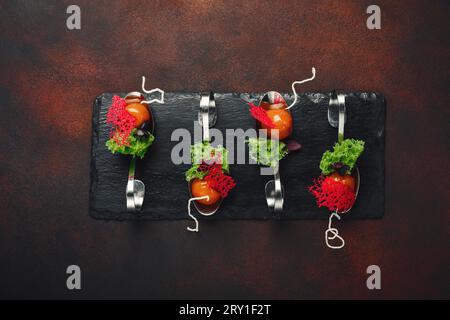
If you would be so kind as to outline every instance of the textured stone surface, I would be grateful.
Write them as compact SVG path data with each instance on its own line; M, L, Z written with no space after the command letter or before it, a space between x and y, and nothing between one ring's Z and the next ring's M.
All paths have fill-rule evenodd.
M171 141L171 133L178 128L188 128L192 137L199 104L199 94L179 93L166 93L166 103L162 105L152 104L152 111L156 124L156 141L149 150L144 160L137 162L140 169L138 178L146 183L146 195L142 213L126 213L125 189L129 162L129 157L111 154L104 144L109 137L109 127L105 122L106 113L111 101L113 94L102 94L94 102L93 122L90 212L93 217L104 219L179 219L188 218L186 207L189 196L187 185L184 179L184 172L189 168L188 164L174 165L170 159L172 147L179 141ZM294 129L291 137L302 144L301 151L288 155L281 163L281 177L285 190L285 204L280 219L327 219L330 212L323 208L318 209L313 198L306 189L320 173L318 166L323 152L331 148L337 138L337 130L328 124L327 115L329 95L320 93L302 94L298 104L291 109L294 121ZM346 100L347 112L345 136L364 140L366 144L365 151L358 163L361 176L361 183L358 199L352 211L344 216L351 218L378 218L384 215L384 143L385 105L384 98L378 93L349 93ZM225 200L217 213L205 219L272 219L278 217L269 211L266 204L264 186L271 176L260 176L258 165L242 164L231 165L231 172L237 183L236 187ZM218 118L215 128L220 129L225 137L225 129L245 129L254 128L255 122L250 116L244 98L255 102L259 101L261 94L246 94L228 93L215 95ZM285 94L286 101L292 101L292 96Z

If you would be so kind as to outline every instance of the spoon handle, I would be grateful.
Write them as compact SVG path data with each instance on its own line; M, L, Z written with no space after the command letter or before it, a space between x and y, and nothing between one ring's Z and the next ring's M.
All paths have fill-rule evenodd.
M274 204L274 212L278 212L282 211L283 207L283 200L282 187L279 170L279 166L277 165L274 169L274 179L275 185Z
M128 180L134 180L135 172L136 162L136 158L134 157L133 156L130 162L128 178Z
M209 129L210 125L214 125L214 121L213 120L211 124L210 121L215 119L210 119L210 109L214 107L214 97L212 93L208 93L210 94L205 94L201 96L199 114L199 121L201 120L203 135L202 141L207 142L211 141L210 140L210 133ZM215 111L215 109L212 110Z
M339 116L338 129L338 142L342 142L344 139L344 135L345 115L346 110L345 103L345 95L341 94L340 93L337 97L338 101Z
M209 142L210 138L209 131L209 110L207 109L202 109L201 111L202 115L202 119L203 137L203 141L208 142Z
M128 180L126 190L126 194L127 210L131 212L135 211L136 210L135 201L135 179L134 181L135 171L136 161L134 157L133 157L130 162L128 177Z

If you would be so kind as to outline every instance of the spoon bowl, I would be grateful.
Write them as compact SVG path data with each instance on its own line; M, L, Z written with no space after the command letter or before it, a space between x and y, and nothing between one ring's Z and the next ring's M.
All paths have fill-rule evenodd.
M355 166L352 171L351 174L351 175L355 180L355 203L358 196L360 185L360 175L359 170L357 166ZM338 213L343 214L349 212L353 207L353 206L348 209Z
M128 93L125 97L125 99L127 103L127 105L133 103L140 103L145 100L145 96L140 92L136 91ZM155 123L152 111L149 105L144 104L142 105L146 106L149 112L150 116L149 126L146 130L153 134L153 133L155 129Z
M284 98L279 92L274 91L270 91L266 93L265 93L260 100L259 106L265 109L265 110L282 109L287 109L290 113L290 111L286 102Z

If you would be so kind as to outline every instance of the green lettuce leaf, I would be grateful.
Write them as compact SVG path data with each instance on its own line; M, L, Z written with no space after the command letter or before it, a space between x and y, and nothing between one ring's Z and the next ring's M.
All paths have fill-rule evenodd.
M189 169L185 172L186 181L188 181L188 182L194 179L203 179L206 175L208 172L205 171L205 172L198 171L199 165L197 164L198 165L194 165Z
M199 165L203 162L207 163L216 160L218 155L221 161L222 167L222 172L229 173L228 155L228 151L222 146L213 147L209 142L198 142L191 146L191 160L192 165L190 169L186 171L185 176L188 182L196 178L202 179L206 176L207 172L202 172L198 171Z
M281 141L275 141L270 139L260 138L249 138L247 142L249 146L249 156L259 164L272 167L276 167L279 161L285 157L289 153L285 143ZM273 149L277 148L277 150Z
M136 137L136 129L129 135L129 145L118 145L113 138L109 139L106 143L107 148L114 154L119 153L126 155L129 155L143 159L148 149L154 141L155 137L150 133L149 133L143 137Z
M327 150L323 155L320 164L320 168L323 175L327 175L335 171L333 165L339 163L348 166L347 174L351 173L351 172L357 160L362 153L365 145L364 141L352 139L346 139L341 142L335 144L332 151Z
M193 165L197 164L201 164L203 162L207 162L207 163L218 159L216 158L220 156L220 161L222 165L222 169L225 173L229 173L228 155L228 151L224 147L220 145L216 147L211 146L210 142L198 142L191 146L191 160Z

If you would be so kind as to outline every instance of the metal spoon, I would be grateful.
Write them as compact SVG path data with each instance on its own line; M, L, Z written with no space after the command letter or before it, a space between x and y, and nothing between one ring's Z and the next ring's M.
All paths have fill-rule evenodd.
M333 91L330 98L328 112L328 120L330 125L335 128L338 128L338 142L342 142L344 139L344 128L346 120L346 105L345 107L346 96L343 94L339 94L335 91ZM355 196L355 202L358 195L360 184L360 176L358 166L357 168L356 164L351 173L352 176L355 180L356 187ZM351 210L350 208L345 211L338 213L345 213Z
M274 179L267 182L265 186L265 192L267 204L270 210L272 210L276 213L280 213L283 209L284 199L284 187L281 181L279 170L279 163L277 166L273 168ZM284 99L280 93L274 91L270 91L265 94L261 99L259 105L264 108L267 108L275 103L275 98L277 98L277 104L278 108L285 108L290 114L290 112L286 107L287 105Z
M284 188L282 184L280 179L279 168L279 163L274 169L274 180L271 180L266 183L265 188L266 198L269 209L273 209L275 213L279 213L283 210L284 198ZM314 80L316 75L316 70L313 66L312 71L312 77L299 81L294 81L292 84L292 89L294 96L294 100L288 107L285 100L281 94L277 92L273 91L266 93L263 97L260 102L260 107L263 102L267 102L268 107L274 109L275 98L277 98L277 102L276 108L281 109L286 109L290 113L289 109L293 107L297 103L298 95L295 89L295 85L305 83Z
M217 119L217 114L214 96L213 91L209 93L201 95L199 112L198 113L198 121L202 128L202 142L210 142L210 137L209 128L215 126ZM219 208L223 200L222 198L214 204L210 205L206 205L202 204L197 201L193 201L195 209L202 215L207 216L214 214ZM191 180L188 185L190 197L193 198L191 191Z
M128 176L128 180L126 188L126 195L127 211L133 212L142 210L143 203L145 194L145 184L141 180L135 179L136 159L135 157L132 157L130 163ZM127 104L132 103L139 103L144 100L145 100L145 96L139 92L131 92L126 95L125 99L127 102ZM155 126L154 118L152 114L151 110L148 106L148 111L149 111L151 120L150 124L150 128L147 129L153 134Z

